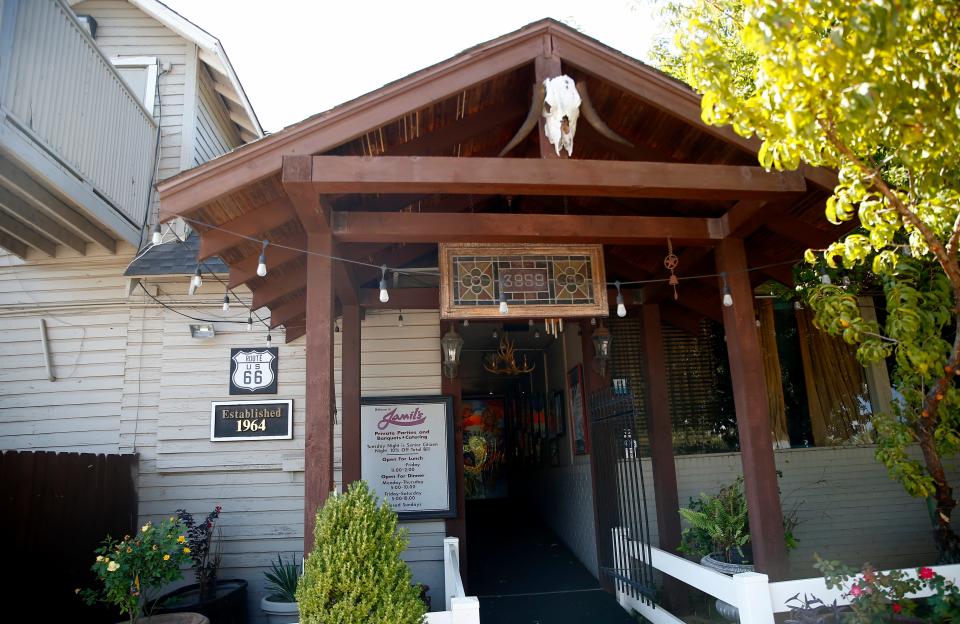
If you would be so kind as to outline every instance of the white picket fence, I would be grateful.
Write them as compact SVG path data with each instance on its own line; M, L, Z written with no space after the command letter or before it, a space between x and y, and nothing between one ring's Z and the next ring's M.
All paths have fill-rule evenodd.
M785 603L795 595L815 597L828 604L847 605L850 601L844 596L848 588L828 589L822 577L770 583L766 574L745 573L728 576L654 547L649 547L629 538L627 529L613 528L613 540L615 567L619 570L630 569L630 558L640 559L640 552L649 550L652 566L662 572L738 608L741 624L774 624L774 614L791 610ZM616 581L617 599L623 608L639 613L655 624L683 624L680 619L662 607L634 597L624 581ZM960 583L960 564L932 567L935 572L956 583ZM930 595L928 590L907 597L918 598ZM905 573L914 576L917 569L903 569Z
M425 624L480 624L479 607L478 597L466 596L460 573L459 550L459 539L452 537L446 537L443 545L444 567L444 579L445 611L428 613L425 618Z

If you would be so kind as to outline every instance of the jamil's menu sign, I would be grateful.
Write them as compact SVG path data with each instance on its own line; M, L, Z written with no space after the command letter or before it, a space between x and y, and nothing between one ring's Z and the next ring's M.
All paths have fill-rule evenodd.
M401 519L455 517L456 508L453 451L452 397L390 397L361 399L361 475L375 493L388 503Z

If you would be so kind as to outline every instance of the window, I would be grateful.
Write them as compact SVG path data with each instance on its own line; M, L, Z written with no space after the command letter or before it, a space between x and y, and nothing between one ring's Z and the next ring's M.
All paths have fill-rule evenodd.
M156 57L120 57L110 59L117 71L148 111L153 115L155 99L157 78L158 74Z

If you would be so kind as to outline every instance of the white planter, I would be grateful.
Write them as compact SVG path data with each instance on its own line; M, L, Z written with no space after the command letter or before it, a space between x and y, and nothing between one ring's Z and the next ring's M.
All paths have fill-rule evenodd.
M728 563L716 558L712 555L706 555L701 560L701 565L730 576L741 573L754 571L754 566L751 564L744 564ZM739 622L739 614L738 609L734 606L721 600L717 599L715 605L717 610L720 615L729 621L734 622Z
M270 600L267 596L261 600L261 608L267 616L267 620L269 624L295 624L299 621L298 602L282 602Z

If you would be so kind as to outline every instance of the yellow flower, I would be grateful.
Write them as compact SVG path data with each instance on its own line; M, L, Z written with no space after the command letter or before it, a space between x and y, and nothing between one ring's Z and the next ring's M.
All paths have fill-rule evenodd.
M109 572L113 572L117 570L120 566L117 562L113 561L112 561L108 564L107 569Z
M96 558L96 561L99 562L103 561L104 559L104 557L100 555L99 554Z
M130 547L128 547L126 551L128 553L132 553L132 548Z
M188 554L192 551L191 550L189 547L184 547L183 549L183 553Z
M170 516L169 521L173 522L176 519L172 516Z
M141 528L141 531L145 533L146 532L148 531L152 523L148 522Z
M177 538L177 542L181 544L185 542L186 540L185 536L181 535Z
M170 555L168 554L164 554L163 556L163 560L166 561L170 560Z

